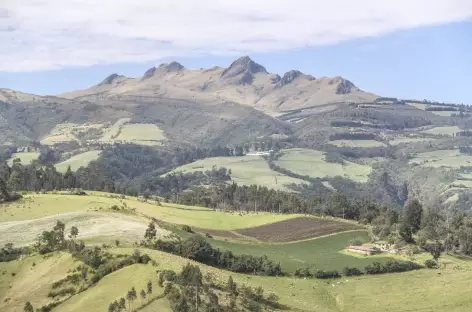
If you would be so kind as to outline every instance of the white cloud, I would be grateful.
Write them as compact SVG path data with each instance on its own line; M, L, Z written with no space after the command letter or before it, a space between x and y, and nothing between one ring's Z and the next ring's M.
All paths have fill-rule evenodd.
M464 20L472 17L472 0L323 0L130 0L1 0L0 5L0 71L26 71L45 70L71 66L86 66L103 63L135 62L147 61L165 57L205 54L238 54L284 50L302 47L329 44L362 37L379 35L396 30Z

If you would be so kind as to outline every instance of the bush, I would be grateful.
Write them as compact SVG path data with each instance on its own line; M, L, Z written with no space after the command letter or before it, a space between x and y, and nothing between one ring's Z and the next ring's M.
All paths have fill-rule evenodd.
M423 267L413 262L400 262L392 260L382 264L378 262L375 262L371 265L366 266L365 269L366 274L372 274L370 275L378 274L393 273L404 272L419 269Z
M335 271L326 271L320 270L315 273L315 277L319 279L326 279L335 278L339 278L340 276L339 272Z
M182 227L181 227L183 231L190 233L194 233L193 232L190 226L186 225L182 225Z
M56 291L58 292L52 291L48 293L48 297L50 297L54 298L58 296L73 295L77 292L76 291L75 289L76 288L71 287Z
M429 259L424 262L424 263L427 268L431 269L436 268L438 267L436 262L434 260L430 259Z
M344 267L343 274L346 276L358 276L363 275L363 272L357 268L352 268L346 267L345 269Z

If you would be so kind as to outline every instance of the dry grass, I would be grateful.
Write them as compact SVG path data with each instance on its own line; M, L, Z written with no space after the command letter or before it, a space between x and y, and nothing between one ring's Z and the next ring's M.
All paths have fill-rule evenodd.
M78 169L83 166L87 166L90 162L95 160L99 158L101 151L96 150L98 151L89 151L75 155L68 159L62 162L55 165L57 171L62 172L66 172L68 167L70 166L72 171L76 171Z
M14 160L18 158L20 159L22 164L25 165L31 164L33 160L39 159L38 158L40 154L39 152L21 152L19 153L13 153L12 155L8 160L8 165L11 166Z
M161 145L163 140L164 142L166 139L164 132L159 127L154 124L127 124L122 126L121 130L119 134L115 139L117 141L136 144L152 146L157 145Z

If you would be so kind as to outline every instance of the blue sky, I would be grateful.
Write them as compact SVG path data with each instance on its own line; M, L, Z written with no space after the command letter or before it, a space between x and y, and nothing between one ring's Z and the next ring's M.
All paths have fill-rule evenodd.
M75 8L61 7L65 2L54 0L43 1L62 13L60 18L55 16L45 19L51 9L44 5L25 10L12 0L6 0L7 4L4 9L0 3L0 40L5 43L0 49L0 88L8 88L24 92L45 95L86 88L99 82L111 73L117 73L132 77L142 75L149 67L175 59L190 69L217 65L227 67L236 58L246 54L272 72L282 74L291 69L298 69L314 76L344 76L362 89L381 95L472 104L472 1L465 0L407 1L385 2L386 9L377 5L375 0L361 0L345 12L337 10L341 4L350 5L348 0L334 0L332 6L318 7L311 1L299 0L300 10L287 12L286 1L274 0L271 9L259 10L266 3L261 0L226 2L216 6L208 0L188 2L188 6L197 3L210 9L198 15L193 14L199 7L172 6L175 2L163 0L167 6L157 7L151 0L136 0L143 5L143 9L131 12L135 7L109 12L114 3L106 1L87 16L92 0L77 0ZM168 13L160 18L151 14L154 10ZM166 20L166 16L182 16L183 21L174 18ZM247 3L253 4L254 10L248 12ZM309 14L304 11L317 8Z

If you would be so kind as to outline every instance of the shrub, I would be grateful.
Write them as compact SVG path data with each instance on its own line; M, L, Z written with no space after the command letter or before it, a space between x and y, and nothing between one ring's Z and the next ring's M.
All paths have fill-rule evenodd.
M335 271L326 271L320 270L315 273L315 277L319 279L326 279L335 278L339 278L340 276L339 272Z
M55 291L51 291L48 293L48 297L50 297L54 298L58 296L72 295L76 293L76 292L75 288L71 287L67 288L60 290L56 292Z
M378 274L393 273L404 272L419 269L423 267L413 262L400 262L392 260L382 264L378 262L375 262L370 265L366 266L365 269L366 274L372 274L370 275Z
M434 260L430 259L429 259L424 262L424 263L427 268L431 269L436 268L438 267L436 262Z
M358 276L363 274L363 272L357 268L353 268L345 267L343 271L344 275L347 276Z
M182 230L189 233L193 233L193 232L190 226L186 225L182 225Z

